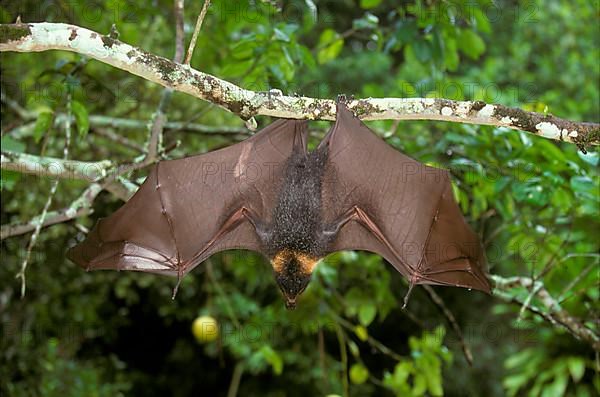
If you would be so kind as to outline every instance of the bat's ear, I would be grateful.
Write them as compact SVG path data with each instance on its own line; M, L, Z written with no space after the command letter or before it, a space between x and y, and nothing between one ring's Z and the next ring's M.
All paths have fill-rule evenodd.
M345 94L339 94L337 97L336 103L339 105L340 103L345 104L347 103L347 98Z

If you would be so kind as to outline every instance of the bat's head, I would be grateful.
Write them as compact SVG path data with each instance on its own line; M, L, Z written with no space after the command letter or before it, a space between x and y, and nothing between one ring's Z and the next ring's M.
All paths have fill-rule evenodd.
M297 298L307 287L311 279L312 272L319 259L307 254L286 249L279 252L271 261L274 270L276 281L284 297L287 309L295 309Z

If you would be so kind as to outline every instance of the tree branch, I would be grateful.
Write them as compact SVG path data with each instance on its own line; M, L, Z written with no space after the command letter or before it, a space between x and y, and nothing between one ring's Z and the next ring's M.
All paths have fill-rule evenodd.
M174 121L164 123L164 130L169 132L182 131L198 134L217 135L248 135L250 131L246 127L224 126L216 126L180 121ZM145 120L140 120L114 117L99 115L89 115L90 126L93 132L99 132L97 128L107 127L115 129L147 129L149 123ZM8 131L2 133L16 138L20 138L33 135L35 126L35 122L31 122L20 126ZM142 146L129 140L124 141L124 137L117 138L114 134L98 133L126 146L139 151L145 151ZM66 115L62 113L58 113L54 119L54 126L57 127L64 122ZM28 112L28 117L24 120L34 120L37 116L35 112Z
M2 151L0 159L1 169L13 171L26 174L31 174L39 176L45 176L62 179L74 179L92 181L96 180L107 175L107 171L114 165L109 160L105 160L96 162L74 161L50 157L42 157L30 154L7 151Z
M594 331L584 325L581 320L571 315L565 310L561 308L559 303L555 300L545 288L541 281L535 281L527 277L515 277L505 278L495 275L489 276L495 283L494 294L504 300L524 305L524 302L518 299L512 294L508 292L514 288L534 288L536 295L543 306L543 310L536 308L530 304L526 305L526 309L540 316L554 324L559 324L575 337L591 345L595 351L600 352L600 336Z
M55 211L48 211L45 217L41 227L45 227L59 223L65 222L78 217L92 213L91 205L96 197L102 190L101 184L93 183L84 191L80 197L71 203L68 207ZM37 216L24 223L18 223L6 225L2 225L0 232L0 240L10 237L27 233L34 230L41 219L41 216Z
M0 24L0 51L35 52L51 50L65 50L79 53L124 70L164 86L216 104L238 115L246 120L256 115L264 115L285 118L335 120L335 100L277 95L273 92L256 92L244 89L229 82L131 46L118 40L74 25L53 23L32 23L28 24ZM363 120L395 119L400 120L435 120L505 127L524 131L547 138L574 143L582 147L588 144L600 145L600 125L596 123L577 122L506 106L489 104L479 101L455 101L444 99L422 98L370 98L349 101L349 107Z
M449 322L453 330L457 336L467 363L471 366L473 365L473 357L469 347L464 339L462 331L455 317L445 304L443 300L435 291L430 285L422 285L430 297L430 298L436 305Z
M189 65L194 51L198 35L207 12L208 8L210 5L210 0L205 0L201 11L197 19L195 29L192 36L184 64Z

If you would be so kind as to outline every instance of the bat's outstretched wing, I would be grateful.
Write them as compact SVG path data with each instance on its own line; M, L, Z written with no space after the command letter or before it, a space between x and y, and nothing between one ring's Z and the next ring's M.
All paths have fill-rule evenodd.
M470 229L454 199L448 171L426 166L404 155L387 144L369 129L342 103L338 103L336 124L332 128L321 145L328 145L329 156L323 182L323 213L326 223L330 224L337 235L332 245L332 251L345 250L365 250L380 254L408 279L411 286L415 284L434 284L465 287L490 292L490 285L485 275L486 260L481 245L475 233Z
M245 141L217 151L182 159L159 162L133 197L110 217L100 220L83 242L69 250L67 257L86 269L104 269L135 270L181 276L214 253L228 249L237 248L262 251L252 219L268 222L271 211L276 202L285 162L291 154L295 145L305 147L307 128L306 121L282 120L273 123Z

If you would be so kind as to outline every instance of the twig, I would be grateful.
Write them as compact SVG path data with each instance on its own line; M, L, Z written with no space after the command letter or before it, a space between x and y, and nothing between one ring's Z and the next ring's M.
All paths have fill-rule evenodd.
M18 103L18 102L10 98L5 94L4 90L0 91L0 99L2 103L4 103L16 113L21 119L25 120L30 119L31 113L22 107Z
M166 110L170 102L173 90L173 88L167 87L163 90L159 104L155 113L153 119L147 146L147 151L146 160L152 162L157 161L162 154L162 145L164 124L167 122ZM183 0L175 0L174 4L176 40L175 47L175 52L173 60L176 63L180 63L183 57L184 40L183 33Z
M67 207L63 209L55 211L49 211L44 218L37 216L26 222L6 225L2 225L0 233L0 240L11 237L27 233L36 229L37 225L41 223L41 227L45 227L56 224L65 222L78 217L91 213L91 204L95 198L102 189L101 185L97 183L92 183L82 194L82 195Z
M518 314L517 321L520 321L523 317L526 310L530 304L534 296L538 294L541 288L543 288L543 284L535 281L535 278L532 278L534 281L531 285L530 290L530 292L527 297L523 302Z
M97 162L90 162L69 160L7 151L2 151L0 157L0 165L1 169L39 176L45 176L60 179L73 179L94 181L107 175L108 170L114 165L109 160L105 160Z
M189 45L186 58L184 64L189 65L194 51L198 35L207 12L208 8L210 5L210 0L205 0L201 11L197 19L194 32L193 33L192 38Z
M215 287L218 293L222 298L231 321L238 328L236 329L241 329L241 325L229 300L223 289L214 274L212 262L209 258L205 261L205 265L208 277Z
M50 206L52 202L58 186L59 179L53 180L53 182L47 199L35 228L34 233L31 235L26 254L21 266L21 270L17 273L16 278L21 278L21 298L24 298L26 287L26 277L25 273L31 254L32 250L36 243ZM63 149L63 160L68 159L69 148L71 137L71 125L70 120L65 123L65 141ZM67 114L71 115L71 94L69 94L67 98Z
M343 379L342 377L343 391L344 397L349 397L348 370L348 362L346 346L346 339L343 331L339 324L336 321L336 333L339 345L342 367L342 373Z
M452 312L448 309L443 300L435 291L431 286L427 285L423 285L430 298L436 305L444 315L452 327L452 328L459 339L464 355L469 365L472 366L473 364L473 357L469 347L466 343L462 333L461 329L456 320Z
M92 127L91 131L95 134L120 144L125 147L132 149L138 152L143 152L144 148L139 144L112 131L108 129L100 127Z
M576 318L560 307L560 305L543 286L538 289L536 296L537 296L547 312L539 310L534 310L531 305L527 306L528 310L540 315L545 319L555 324L559 324L575 337L589 344L596 351L600 351L600 336L594 331L585 326L580 319ZM529 288L534 282L531 278L525 277L515 277L505 278L495 275L489 276L495 283L494 294L506 300L524 304L506 291L516 287ZM542 283L540 280L536 283Z
M27 24L6 24L1 26L7 39L0 42L0 51L34 52L52 50L65 50L79 53L124 70L156 83L216 104L246 119L259 115L265 115L284 118L331 120L336 118L335 100L280 95L274 96L267 92L250 91L216 77L144 51L120 41L74 25L49 23L31 23ZM481 101L459 101L429 98L369 98L349 101L348 105L361 119L368 120L394 119L399 120L435 120L505 127L524 131L547 138L574 143L580 146L600 144L600 123L577 122L558 118L552 115L526 111L497 104L487 104Z
M157 109L154 115L149 135L146 152L146 160L153 162L159 159L162 149L163 128L166 121L165 111L170 101L171 94L171 90L167 88L163 92Z
M555 265L557 263L556 260L560 252L569 241L571 237L572 231L572 225L570 225L567 236L563 240L557 250L553 253L551 257L545 265L541 272L534 278L537 280L543 278ZM564 262L562 258L558 263Z
M186 121L182 122L175 121L164 123L164 130L171 132L183 131L196 134L217 135L247 135L251 132L245 127L224 126L215 126L193 123ZM148 129L148 121L122 118L98 115L91 115L89 118L91 128L95 132L100 127L108 127L118 129ZM17 139L33 135L35 123L31 122L17 127L9 131L3 132L3 135L9 135ZM142 146L129 140L125 144L125 137L119 137L121 143L141 151L145 151ZM56 115L54 122L55 127L64 123L65 115L60 113ZM35 119L35 113L31 113ZM111 135L110 140L114 136L116 135Z
M228 390L227 397L236 397L238 392L239 387L244 370L244 366L242 362L238 362L234 368L230 385Z
M564 299L567 292L574 288L591 270L596 269L598 270L598 264L600 263L600 259L598 258L592 263L591 263L572 280L561 292L558 296L556 300L558 303L562 303Z
M566 238L564 238L559 247L552 255L550 259L549 259L540 273L536 275L534 273L534 266L531 267L531 278L533 282L530 287L530 293L524 301L518 316L517 321L519 321L523 318L525 311L533 298L537 294L539 289L544 285L536 282L543 278L553 267L556 261L556 259L559 253L568 242L573 228L569 228L568 234ZM545 239L550 229L548 229L542 241Z
M322 377L324 381L326 386L329 387L329 378L327 375L325 348L323 328L319 327L318 334L318 340L319 360L322 373Z
M185 50L184 14L184 0L175 0L174 3L175 27L175 54L176 54L174 58L175 62L181 62L180 57L182 57ZM181 54L182 55L178 58L177 54Z
M376 339L369 335L367 337L367 343L384 354L397 361L404 360L405 358L398 354L388 347ZM340 324L350 332L354 332L354 326L350 322L343 318L339 316L330 308L329 309L330 314L337 320L335 321Z

